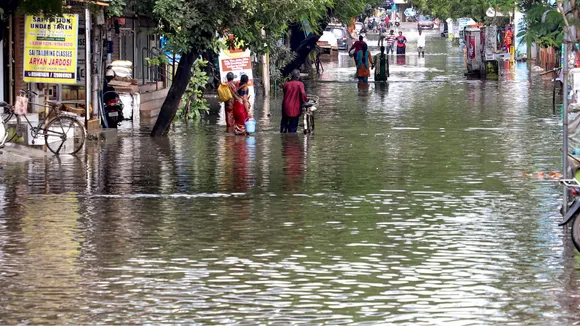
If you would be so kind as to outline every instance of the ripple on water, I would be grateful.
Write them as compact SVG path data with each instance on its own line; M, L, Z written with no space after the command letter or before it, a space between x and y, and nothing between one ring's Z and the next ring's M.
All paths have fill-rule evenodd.
M312 136L275 134L281 107L279 96L255 105L260 130L253 140L223 133L223 127L211 119L200 124L176 124L170 137L156 140L149 139L147 127L137 132L120 129L118 139L89 146L85 157L39 160L0 168L0 319L3 324L304 324L394 324L417 325L517 324L568 325L575 322L579 302L575 252L557 224L558 187L519 175L559 169L558 122L542 103L551 98L551 88L516 73L499 82L464 81L461 54L443 40L429 38L430 55L421 61L414 55L392 59L392 81L359 89L354 81L352 60L345 55L336 62L325 63L326 72L317 80L306 81L307 92L321 95L321 104L316 114L316 133Z

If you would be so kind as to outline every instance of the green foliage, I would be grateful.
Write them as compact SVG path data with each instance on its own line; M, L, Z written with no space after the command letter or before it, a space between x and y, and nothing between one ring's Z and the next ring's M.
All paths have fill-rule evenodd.
M123 16L123 12L125 8L126 5L125 0L110 0L109 2L109 6L107 9L107 13L109 17L119 17Z
M47 16L58 15L63 13L63 0L20 0L18 3L18 10L23 13L28 14L38 14L42 12Z
M273 49L270 54L270 70L271 74L270 76L271 84L273 85L276 83L281 84L287 80L281 73L280 68L285 66L289 63L295 59L296 55L293 51L286 47L282 46L283 47L277 47Z
M516 0L409 0L420 12L432 15L436 17L445 19L450 18L454 19L464 17L471 17L478 21L482 21L486 19L485 14L488 8L494 8L498 11L503 12L511 12L517 5Z
M160 53L159 55L151 58L145 58L146 63L148 67L162 66L165 65L169 64L169 59L165 53Z
M206 73L203 69L207 65L207 61L197 59L192 68L192 75L188 85L182 97L181 103L182 105L177 112L176 119L191 120L199 120L203 114L209 111L207 102L203 96L203 90L208 81L208 77Z
M530 43L534 42L543 47L547 47L552 46L558 48L561 46L564 36L564 23L563 16L555 9L541 3L536 3L526 10L526 14L522 30L518 33L517 37L523 37L525 42Z
M277 42L288 29L288 24L296 22L308 22L312 28L314 32L320 32L320 21L328 21L332 16L348 23L352 17L357 17L370 5L374 6L379 4L382 0L228 0L140 0L138 4L138 10L141 15L146 15L158 22L158 32L168 38L169 49L181 53L187 52L193 49L198 53L219 49L220 44L216 42L219 37L223 37L230 33L235 35L238 40L243 42L245 48L249 48L257 54L271 53Z

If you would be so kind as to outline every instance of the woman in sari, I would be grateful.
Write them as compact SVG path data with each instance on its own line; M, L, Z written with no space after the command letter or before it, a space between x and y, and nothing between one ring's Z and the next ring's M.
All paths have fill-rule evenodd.
M370 68L373 63L372 57L370 55L368 49L368 45L364 44L361 51L358 51L356 59L357 63L357 75L359 82L368 83L368 78L370 75Z
M238 88L237 93L233 94L234 100L234 104L233 113L235 122L234 125L234 133L237 135L247 135L245 123L251 116L249 98L248 75L242 75L240 81Z
M235 123L234 115L233 113L235 101L235 95L237 95L238 87L237 82L234 81L235 76L231 71L226 75L227 81L227 86L228 86L233 97L229 101L225 102L225 106L226 124L228 129L233 127Z
M375 70L375 81L386 82L388 77L390 76L389 69L389 62L388 58L385 53L385 47L381 45L380 50L380 54L375 55L373 61L375 66L373 67Z

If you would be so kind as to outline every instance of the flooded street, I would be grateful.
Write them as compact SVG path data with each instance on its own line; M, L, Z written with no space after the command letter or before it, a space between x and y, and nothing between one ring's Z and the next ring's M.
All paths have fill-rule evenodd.
M120 131L118 138L89 146L83 155L7 164L0 169L0 320L2 325L47 324L334 324L481 325L504 324L571 325L579 319L580 277L578 254L558 223L561 188L550 182L521 175L561 170L560 119L552 114L551 81L529 76L524 65L502 76L500 81L465 80L461 50L430 33L424 60L417 57L412 36L406 57L392 60L389 85L372 84L367 88L356 87L351 59L343 54L337 62L324 62L325 73L318 79L305 81L307 92L320 96L315 135L279 135L281 93L269 100L256 99L258 133L248 139L224 133L225 127L214 117L200 123L176 125L168 139L150 139L148 125Z

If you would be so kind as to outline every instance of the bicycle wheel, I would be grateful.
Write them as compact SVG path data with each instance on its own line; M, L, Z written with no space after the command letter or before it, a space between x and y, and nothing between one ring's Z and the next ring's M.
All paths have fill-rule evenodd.
M50 151L57 155L64 154L74 155L83 147L86 135L85 129L81 123L76 119L70 116L58 116L50 121L44 130L44 135L46 144Z
M573 243L575 247L579 252L580 250L580 216L575 216L572 225L571 229L572 228L571 232Z
M315 128L314 119L314 115L312 114L310 114L308 118L309 120L309 125L310 133L312 133L313 132Z

